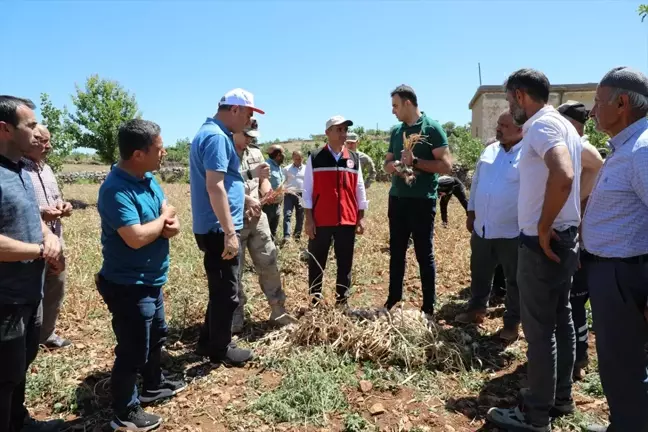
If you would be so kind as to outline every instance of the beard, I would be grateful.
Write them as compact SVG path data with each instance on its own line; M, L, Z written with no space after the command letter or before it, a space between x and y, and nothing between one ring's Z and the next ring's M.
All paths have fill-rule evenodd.
M518 126L522 126L528 120L528 116L524 110L517 102L514 102L509 104L510 111L513 118L515 122Z

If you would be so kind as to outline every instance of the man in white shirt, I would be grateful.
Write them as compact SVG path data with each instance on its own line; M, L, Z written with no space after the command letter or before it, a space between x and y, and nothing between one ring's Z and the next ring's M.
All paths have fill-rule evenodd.
M517 214L517 207L519 188L519 165L522 134L522 128L516 125L508 110L500 115L497 124L497 141L491 144L482 152L473 176L467 211L466 229L471 233L471 298L467 311L458 315L455 320L465 324L482 322L486 314L495 267L501 264L506 280L506 311L504 315L504 326L499 336L506 341L514 341L518 337L520 318L520 308L517 281L517 265L519 242L519 232Z
M287 193L284 195L283 224L284 242L288 241L291 237L290 230L293 211L296 213L296 224L293 235L297 242L300 238L303 227L304 213L303 207L301 203L305 170L305 165L301 162L303 161L302 152L295 150L292 154L292 164L283 168L285 180L285 187L295 193Z
M550 415L572 413L575 407L572 397L572 376L575 354L575 335L569 299L572 278L578 266L580 203L581 141L576 129L548 103L550 84L544 73L530 69L523 69L513 73L506 82L506 93L511 113L517 124L523 124L524 139L521 143L519 168L520 180L518 207L518 222L520 230L520 248L518 252L518 280L522 326L528 344L527 355L528 360L527 373L529 388L522 390L523 404L513 409L490 408L487 418L501 428L508 430L543 432L551 432Z

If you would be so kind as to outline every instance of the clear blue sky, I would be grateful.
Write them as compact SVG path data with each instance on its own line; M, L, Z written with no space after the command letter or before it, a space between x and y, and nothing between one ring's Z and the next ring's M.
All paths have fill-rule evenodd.
M386 129L397 122L391 113L389 92L399 83L408 83L417 91L421 108L436 119L464 124L471 120L468 104L479 84L477 63L481 61L483 84L501 84L509 73L521 67L535 67L545 72L553 84L596 82L613 66L628 65L648 71L648 22L642 23L636 12L640 1L335 1L140 1L35 1L5 0L0 7L5 44L0 72L0 93L17 95L38 100L40 92L48 92L56 106L70 105L70 93L92 73L118 81L136 96L143 117L160 123L167 146L184 137L192 137L206 116L214 115L219 97L230 88L241 87L255 93L256 103L268 113L258 118L263 141L323 133L326 118L339 113L365 127Z

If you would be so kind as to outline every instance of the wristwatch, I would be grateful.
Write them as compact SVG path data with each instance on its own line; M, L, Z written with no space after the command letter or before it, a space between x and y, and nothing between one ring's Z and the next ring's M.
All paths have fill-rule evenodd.
M412 160L412 166L415 167L416 167L416 166L418 163L418 158L416 157L415 156Z
M44 257L44 245L45 244L41 243L39 245L40 252L39 253L39 257L42 258Z

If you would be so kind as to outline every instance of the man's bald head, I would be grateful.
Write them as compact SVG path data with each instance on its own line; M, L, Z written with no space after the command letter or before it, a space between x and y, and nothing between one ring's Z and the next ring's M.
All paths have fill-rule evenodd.
M505 110L500 115L497 122L496 135L496 139L504 146L508 148L518 143L522 138L522 128L516 124L513 116L509 110Z

